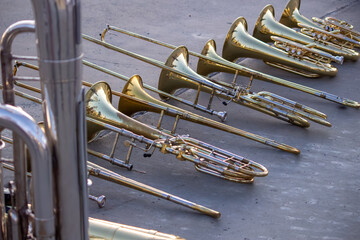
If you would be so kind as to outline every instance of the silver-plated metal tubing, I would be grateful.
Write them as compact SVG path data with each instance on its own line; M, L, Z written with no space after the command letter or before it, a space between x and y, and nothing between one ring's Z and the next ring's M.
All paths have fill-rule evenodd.
M45 131L56 167L54 171L57 192L56 196L57 238L64 239L88 239L87 193L86 180L86 164L83 140L84 136L79 136L80 133L84 133L84 127L77 124L85 121L85 115L80 116L86 111L79 109L82 105L81 87L82 73L82 55L80 16L80 5L78 0L32 0L36 25L36 39L38 52L43 104L44 125Z
M13 74L12 58L11 53L12 47L12 43L15 37L19 34L25 32L35 32L34 20L24 20L15 23L8 27L2 36L1 41L0 52L2 74L3 94L4 103L7 104L15 105L14 92L13 93L14 86L13 77L12 72Z
M0 105L0 125L11 130L21 137L30 152L33 177L33 196L34 202L33 206L35 217L35 234L38 239L55 239L55 227L53 191L52 170L51 154L50 153L48 143L44 134L41 129L30 116L19 108L8 105Z

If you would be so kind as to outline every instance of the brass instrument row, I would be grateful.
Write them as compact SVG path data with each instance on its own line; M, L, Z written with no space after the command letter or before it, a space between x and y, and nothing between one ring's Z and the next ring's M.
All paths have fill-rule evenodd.
M216 52L216 42L211 39L205 45L201 53L189 51L184 45L179 47L109 25L102 33L100 40L84 34L81 36L86 40L153 65L162 69L160 74L157 88L146 84L139 75L134 75L130 78L85 60L76 62L127 82L121 92L113 90L107 82L90 83L83 81L83 85L89 88L86 93L82 93L83 103L86 113L86 120L87 142L93 141L102 130L109 130L115 133L115 140L110 154L99 153L87 147L87 153L114 164L131 170L134 166L130 162L131 153L136 148L144 151L144 157L150 157L156 149L165 154L173 154L177 160L193 162L195 170L238 183L252 183L255 177L264 177L268 175L266 167L252 160L186 135L180 135L175 132L179 119L196 123L255 141L294 154L300 154L300 149L226 124L227 111L211 109L214 98L222 99L224 105L236 103L289 123L305 128L309 127L311 121L327 127L332 127L325 113L268 91L255 92L251 91L252 83L255 79L287 87L349 107L359 108L360 104L356 101L302 85L245 67L234 62L241 57L259 58L268 64L306 77L335 76L338 70L331 63L342 64L344 60L357 60L360 54L354 50L360 46L360 33L356 32L350 24L333 18L320 19L314 18L314 23L299 13L300 0L290 0L279 22L275 20L274 8L270 5L266 6L260 14L252 37L247 31L247 23L244 17L240 17L234 21L225 39L221 57ZM87 161L87 174L136 189L190 208L215 218L221 217L219 212L132 180ZM40 61L40 57L32 59L40 62L40 66L18 61L10 74L8 63L6 70L2 70L7 82L3 79L2 89L7 103L14 104L13 94L44 105L44 100L14 89L14 86L35 92L45 97L47 88L37 88L22 82L31 78L15 76L20 66L40 71L40 80L43 76L41 69L49 63ZM169 57L163 62L131 52L106 42L105 38L108 31L114 31L173 49ZM156 127L145 124L131 117L136 113L142 111L156 112L161 115ZM222 121L216 121L161 101L171 99L217 117ZM128 151L124 161L115 157L120 135L131 139L123 142ZM225 72L235 74L232 83L213 79L207 75L214 72ZM183 99L174 93L181 88L195 89L194 100ZM171 130L162 129L163 115L176 117ZM48 116L43 129L46 135L52 135L52 116ZM199 57L197 71L192 70L189 65L189 55ZM25 32L35 32L35 22L29 21L21 29ZM199 104L199 95L203 92L210 96L207 106ZM239 74L250 78L247 86L240 85L236 80ZM18 136L14 133L14 141L3 136L1 140L14 144L14 149L18 148ZM92 220L90 225L101 232L103 223L99 220ZM16 110L8 109L0 109L8 114L20 115ZM89 197L97 202L101 207L104 203L104 198ZM33 151L28 159L28 166L35 164ZM150 96L145 90L151 91L159 95L162 100ZM112 95L119 97L117 108L113 106ZM301 33L290 28L299 26ZM18 168L9 167L16 172ZM34 126L35 132L39 127ZM266 42L273 42L272 46Z

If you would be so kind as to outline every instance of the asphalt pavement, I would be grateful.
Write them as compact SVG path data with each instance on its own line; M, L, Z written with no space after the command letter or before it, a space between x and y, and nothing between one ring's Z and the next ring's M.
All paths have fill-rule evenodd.
M296 147L302 152L298 155L284 152L244 138L197 124L180 120L177 130L179 134L188 134L192 137L261 163L269 170L269 176L255 179L253 184L234 183L195 171L193 163L177 160L173 155L156 152L149 158L144 158L141 150L135 149L132 154L133 172L117 167L91 156L90 160L119 174L221 212L221 218L214 219L184 207L139 191L92 177L93 183L89 193L98 196L104 194L107 198L106 206L100 210L94 202L89 202L89 216L177 235L189 239L253 240L258 239L307 239L345 240L360 239L360 182L358 169L360 157L360 125L359 110L339 105L301 92L262 81L254 80L252 91L269 91L311 107L327 114L331 128L314 123L307 129L300 128L234 103L224 106L221 100L214 98L213 109L228 112L227 124ZM97 39L107 24L119 27L178 46L185 45L190 50L200 53L207 40L214 39L217 44L217 52L221 54L224 40L232 22L241 15L246 18L250 34L264 5L273 4L278 21L288 0L271 1L203 1L173 1L125 1L121 0L99 1L81 1L82 21L82 32ZM354 100L360 101L360 61L346 61L343 65L335 64L338 69L338 76L310 79L273 68L256 59L239 59L244 66L288 80ZM83 40L84 59L95 63L129 77L138 73L146 84L156 87L161 69ZM300 12L307 17L333 16L350 22L360 32L360 1L343 0L315 1L302 1ZM110 31L105 40L126 49L165 62L172 50ZM0 4L0 33L17 20L33 19L30 1L2 0ZM126 82L91 69L84 66L84 80L93 83L100 81L107 81L114 90L120 91ZM36 54L34 34L23 34L16 39L13 49L15 54L28 55ZM89 144L90 148L106 153L110 152L114 133L109 133ZM41 112L36 104L17 98L17 102L37 120L42 120ZM140 121L156 125L159 115L152 113L143 113L135 117ZM122 143L126 138L121 138L115 156L122 159L126 157L127 150ZM218 73L210 77L230 82L234 74ZM214 117L175 102L169 101L175 105L216 120ZM178 95L186 99L193 99L197 91L189 90ZM164 127L170 128L175 118L164 117ZM34 71L22 68L18 75L37 75ZM209 94L200 94L199 102L206 105ZM196 69L197 59L190 56L190 67ZM248 79L240 76L239 81L246 86ZM113 97L113 105L117 106L118 97Z

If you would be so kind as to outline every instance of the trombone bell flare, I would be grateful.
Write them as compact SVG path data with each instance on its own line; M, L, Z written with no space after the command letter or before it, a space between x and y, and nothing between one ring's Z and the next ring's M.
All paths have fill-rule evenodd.
M316 39L303 34L296 31L276 21L275 17L275 11L272 5L266 5L258 17L253 33L254 37L265 42L271 42L271 36L277 36L285 38L306 45L314 45L314 47L322 51L324 51L337 56L344 56L345 59L353 60L355 61L359 58L360 54L354 50L342 47L342 48L334 44L327 42L322 41L322 39Z
M318 77L322 75L333 76L337 75L337 69L329 64L323 64L319 65L308 61L291 58L283 51L269 45L250 35L247 31L247 23L244 17L240 17L234 21L228 33L224 43L222 55L223 58L229 61L234 61L241 57L248 57L261 59L266 63L274 63L288 68L286 70L308 77Z
M291 28L297 28L298 26L298 22L300 22L306 24L306 25L315 27L319 28L319 25L318 25L309 19L300 14L299 10L300 8L301 0L290 0L285 8L279 21L282 24Z

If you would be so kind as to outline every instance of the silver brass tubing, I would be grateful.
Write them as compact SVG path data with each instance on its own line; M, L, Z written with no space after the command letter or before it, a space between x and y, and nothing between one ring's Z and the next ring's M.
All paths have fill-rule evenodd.
M4 103L14 105L15 103L13 89L14 89L14 85L12 71L13 73L12 66L12 56L11 58L12 43L15 37L19 34L25 32L35 32L34 21L32 20L24 20L15 23L8 27L2 36L1 41L1 48L0 46L1 57L2 80L3 88L3 95Z
M30 153L31 159L31 163L33 174L33 196L34 202L33 206L35 218L35 224L34 228L37 239L55 239L55 226L53 191L52 166L50 149L45 136L41 129L29 115L19 108L8 105L0 105L0 126L6 128L10 129L19 136L20 136L26 145Z
M82 88L81 84L82 76L82 59L83 55L81 41L80 10L79 0L32 0L36 25L36 40L38 52L43 104L45 106L43 111L45 132L49 142L49 147L52 151L52 158L56 166L54 173L57 192L56 196L57 238L64 239L88 239L87 193L86 178L86 151L85 128L83 124L85 120L85 111L82 101Z

